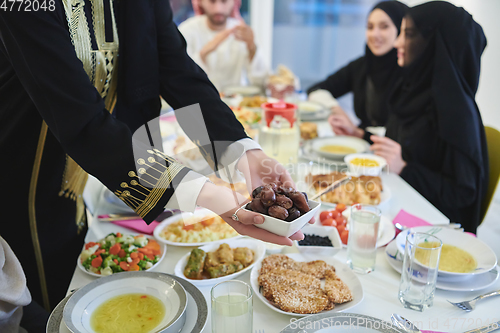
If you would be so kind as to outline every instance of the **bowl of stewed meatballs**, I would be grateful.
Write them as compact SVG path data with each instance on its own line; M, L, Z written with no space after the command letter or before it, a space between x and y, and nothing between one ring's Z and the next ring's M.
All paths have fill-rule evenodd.
M245 205L244 209L262 214L264 218L264 223L255 225L255 226L266 230L281 236L289 237L298 231L311 220L315 213L320 208L320 203L312 200L308 200L307 194L294 189L278 182L273 182L255 188L252 192L252 201Z

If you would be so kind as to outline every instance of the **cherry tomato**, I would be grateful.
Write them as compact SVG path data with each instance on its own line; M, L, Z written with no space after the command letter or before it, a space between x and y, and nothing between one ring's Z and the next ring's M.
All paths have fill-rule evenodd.
M342 214L338 211L336 210L332 210L334 211L331 211L332 215L332 218L336 219L336 218L340 215Z
M349 232L348 230L343 230L340 236L340 237L343 244L347 244L348 240Z
M330 211L322 211L320 214L320 222L322 222L327 219L330 218L332 218L332 212Z
M337 226L337 222L333 219L332 218L328 218L321 222L323 224L321 225L327 226L331 226L335 227Z
M337 223L337 225L346 225L346 221L347 222L344 216L341 215L339 216L335 219Z
M345 229L346 231L346 229L345 225L337 225L337 229L340 236Z
M342 212L346 209L346 205L342 203L338 203L340 204L337 204L336 209L337 211Z

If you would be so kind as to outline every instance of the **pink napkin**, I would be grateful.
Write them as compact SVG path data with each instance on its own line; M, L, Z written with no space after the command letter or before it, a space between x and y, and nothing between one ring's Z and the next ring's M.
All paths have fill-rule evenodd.
M132 220L112 221L111 223L130 229L137 231L144 234L153 235L154 230L159 223L159 222L154 221L150 224L149 225L141 219L136 219L138 220Z
M401 225L405 227L411 228L421 226L426 226L431 225L431 224L422 219L411 214L401 209L393 221L393 224L399 223Z

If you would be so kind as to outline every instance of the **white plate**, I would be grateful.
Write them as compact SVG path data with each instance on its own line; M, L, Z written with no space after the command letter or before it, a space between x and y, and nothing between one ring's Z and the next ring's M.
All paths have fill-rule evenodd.
M181 333L201 333L205 327L208 319L208 307L205 298L199 289L194 286L189 282L169 274L165 274L178 281L183 286L186 291L188 299L188 302L186 310L186 321ZM71 293L57 305L51 313L46 326L46 333L71 333L65 324L63 318L63 311L66 304L72 295Z
M322 120L327 119L331 111L327 109L322 105L318 103L309 101L303 101L298 103L298 109L300 118L304 121L313 121Z
M166 219L155 227L154 231L154 235L157 240L158 241L165 244L177 246L190 246L188 247L197 246L201 246L213 243L214 242L225 241L242 237L241 235L237 235L237 236L220 240L213 241L207 242L189 243L173 242L165 239L160 236L161 231L168 225L178 221L183 218L187 218L193 216L197 216L202 217L208 215L213 215L214 213L207 209L202 208L200 209L196 209L194 213L180 213L170 217Z
M317 260L322 260L335 267L337 276L351 289L353 297L352 301L342 304L336 304L334 309L328 311L320 312L321 313L330 313L341 312L351 308L360 303L364 296L361 284L358 278L347 265L337 260L330 257L301 255L303 254L295 253L286 255L298 262L307 262ZM301 314L285 312L271 304L261 293L259 289L258 277L262 262L262 260L256 263L251 272L250 281L254 294L266 305L271 309L279 313L297 317L301 317L308 316L308 314Z
M262 94L262 89L256 86L231 86L224 89L224 94L227 95L232 95L239 94L245 96L252 96L260 94Z
M377 248L384 246L390 242L394 239L396 233L396 229L393 223L386 217L382 215L380 220L378 237L377 238L377 245L376 243ZM346 209L342 214L344 217L349 218L350 214L350 210Z
M245 239L241 239L225 241L221 241L200 247L198 248L206 252L212 252L218 249L220 244L225 243L229 245L233 249L239 247L246 247L254 251L254 260L252 264L240 271L226 276L212 279L196 280L187 278L183 272L191 253L190 251L180 259L177 263L174 271L176 276L187 280L197 287L207 286L211 286L224 281L230 280L239 276L252 268L256 262L261 260L264 256L266 251L264 244L261 242L249 238Z
M157 263L155 264L150 268L144 271L152 271L161 263L165 256L167 251L167 246L164 244L160 244L162 253ZM77 267L87 274L88 274L95 277L103 277L102 275L91 272L86 270L86 269L82 264L80 258L80 254L77 259ZM149 239L156 240L156 239L150 236L145 235L145 237ZM140 234L137 233L126 233L135 236ZM82 252L85 248L85 245L82 249ZM113 273L116 274L118 273Z
M345 313L322 313L309 316L293 322L283 329L280 333L331 333L348 332L352 330L359 333L372 333L376 332L389 333L405 333L407 332L390 323L377 318L359 314Z
M484 289L494 284L500 276L500 267L497 266L486 273L475 275L465 279L451 281L442 277L438 276L437 281L436 288L443 290L456 291L472 291ZM403 262L403 254L399 251L395 240L388 244L385 250L387 260L391 267L399 273L401 273Z
M362 139L350 136L333 136L335 137L323 138L319 138L311 140L312 145L312 149L318 154L324 157L331 159L342 159L351 153L332 153L321 151L320 148L326 145L337 145L349 147L356 151L352 153L366 153L369 149L369 143Z
M94 281L75 292L66 304L63 311L63 315L64 321L70 331L84 333L94 333L90 325L92 313L102 304L110 299L120 295L132 293L138 293L150 295L159 299L165 306L165 316L161 322L155 329L155 331L162 330L175 326L182 328L185 320L185 312L187 305L187 295L185 290L181 284L167 275L162 273L142 272L123 272L125 273L108 276Z
M404 253L406 240L407 235L413 232L431 233L438 238L445 244L451 245L463 249L472 255L477 262L477 267L473 272L467 273L456 273L439 270L437 275L444 278L455 279L462 279L467 278L473 275L482 274L487 272L494 268L497 264L497 258L494 252L490 247L480 240L468 234L448 228L442 228L438 226L423 226L409 229L400 232L396 238L396 243L399 251Z

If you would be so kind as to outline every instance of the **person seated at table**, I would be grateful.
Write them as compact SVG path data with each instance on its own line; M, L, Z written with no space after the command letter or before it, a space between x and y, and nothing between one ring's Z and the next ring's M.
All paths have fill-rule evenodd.
M18 259L7 242L0 236L0 332L9 332L16 333L31 332L29 333L45 332L45 328L49 315L42 307L32 300L31 295L28 289L24 272L22 267Z
M209 78L220 92L227 87L249 84L263 87L263 82L269 71L262 54L255 43L253 31L243 20L240 15L239 9L241 5L241 0L192 0L193 8L196 15L179 24L179 30L186 40L188 54L207 74Z
M488 185L488 159L484 128L475 98L479 80L481 55L486 45L486 38L481 27L468 12L447 2L437 1L423 4L412 8L402 21L401 34L394 45L398 51L398 64L404 68L403 80L390 99L390 114L387 124L387 138L372 136L373 144L370 149L387 160L390 171L398 174L448 217L453 222L461 223L466 231L475 233L479 222L481 201Z
M330 76L325 80L315 84L307 90L311 98L316 90L327 90L331 95L326 94L332 101L332 114L328 120L334 131L337 135L349 135L369 140L370 133L366 133L366 127L373 126L385 126L388 114L387 107L388 97L396 81L400 78L401 70L397 64L397 52L393 45L400 31L401 21L408 8L405 4L395 1L383 1L374 6L367 18L365 55L353 61ZM355 115L361 120L359 127L355 126L343 109L331 97L337 98L353 91Z

